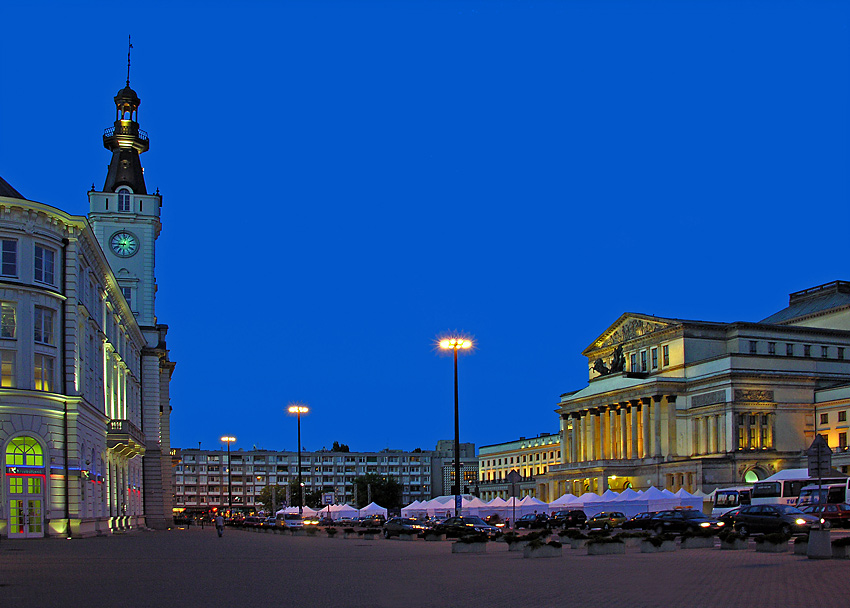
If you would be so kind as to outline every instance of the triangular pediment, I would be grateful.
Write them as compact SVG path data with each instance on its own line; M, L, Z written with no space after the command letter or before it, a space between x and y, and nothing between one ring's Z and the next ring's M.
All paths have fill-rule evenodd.
M656 317L635 313L624 313L604 332L590 345L585 349L585 353L618 345L640 337L666 329L677 323L675 320Z

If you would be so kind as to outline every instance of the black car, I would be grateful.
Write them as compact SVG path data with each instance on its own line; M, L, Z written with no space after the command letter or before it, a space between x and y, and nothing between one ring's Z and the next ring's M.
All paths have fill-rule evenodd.
M706 516L702 511L696 510L667 510L658 512L650 521L648 529L654 530L656 534L669 533L680 534L684 532L695 532L700 529L705 530L718 531L726 525L722 522Z
M527 514L520 517L515 521L514 526L517 529L523 528L532 529L541 529L549 527L549 517L545 514L533 514Z
M820 518L804 513L791 505L750 505L740 509L733 519L735 530L742 534L747 535L751 533L767 533L780 532L788 535L808 532L812 525L820 522Z
M448 537L458 537L475 533L484 533L490 536L494 536L501 531L494 526L487 524L482 518L475 516L462 516L460 517L450 517L444 521L434 526L433 530L437 534L444 534Z
M742 507L737 507L730 510L717 517L718 521L722 522L728 527L734 525L734 519Z
M383 536L386 538L403 534L420 534L428 528L422 522L414 518L399 518L392 518L385 523L383 527Z
M625 530L647 530L651 529L651 520L656 514L656 512L643 512L637 514L622 524L621 528Z
M587 520L587 517L584 511L580 510L562 510L560 511L556 511L550 518L550 527L560 527L569 528L574 527L578 528L583 526Z

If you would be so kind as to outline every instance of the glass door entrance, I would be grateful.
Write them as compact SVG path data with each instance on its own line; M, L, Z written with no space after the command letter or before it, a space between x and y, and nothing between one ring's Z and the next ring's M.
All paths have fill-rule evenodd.
M7 475L9 498L10 496L8 538L28 538L43 537L43 477L39 475L35 476L27 476Z

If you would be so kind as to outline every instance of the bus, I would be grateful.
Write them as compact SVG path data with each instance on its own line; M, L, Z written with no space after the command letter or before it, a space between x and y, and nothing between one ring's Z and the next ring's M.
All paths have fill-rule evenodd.
M803 488L813 484L817 484L818 480L810 477L807 469L786 469L755 483L752 492L752 504L779 504L795 506ZM847 476L831 476L822 478L821 483L826 485L837 484L843 484L847 482Z
M752 486L747 485L727 488L719 488L715 490L711 517L717 518L734 509L743 506L751 504L751 500Z
M846 503L850 501L850 478L841 483L826 483L826 479L820 487L817 483L802 488L799 498L795 506L801 507L810 504L835 504Z

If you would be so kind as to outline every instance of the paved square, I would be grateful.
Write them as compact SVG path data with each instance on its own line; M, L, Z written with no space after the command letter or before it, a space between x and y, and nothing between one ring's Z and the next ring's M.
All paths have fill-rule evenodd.
M451 555L451 542L439 542L327 538L322 531L317 537L292 537L227 529L222 539L210 527L166 532L147 532L81 540L1 541L0 546L0 605L4 607L204 607L313 606L355 608L417 608L595 606L639 607L704 606L847 606L850 602L850 560L811 561L801 556L712 549L682 550L661 554L641 554L636 547L625 555L591 556L565 545L563 558L524 559L521 553L509 552L505 543L489 543L486 555Z

